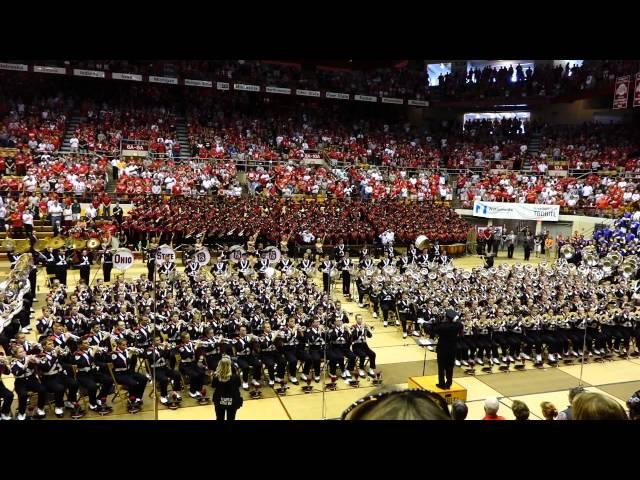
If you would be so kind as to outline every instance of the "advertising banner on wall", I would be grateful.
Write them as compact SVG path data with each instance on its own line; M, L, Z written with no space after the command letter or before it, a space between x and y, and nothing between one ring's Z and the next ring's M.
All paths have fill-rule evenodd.
M559 218L560 205L524 204L499 202L474 201L473 215L477 217L487 218L504 219L529 220L540 220L557 222Z
M613 105L613 109L620 109L627 108L630 80L630 76L625 76L616 78L615 85Z

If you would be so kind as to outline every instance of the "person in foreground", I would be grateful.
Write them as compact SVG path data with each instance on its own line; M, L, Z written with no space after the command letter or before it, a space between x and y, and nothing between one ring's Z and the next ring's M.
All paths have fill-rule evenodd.
M523 402L515 399L512 403L512 411L516 420L521 421L528 420L530 415L530 411L527 405Z
M426 390L386 389L378 393L369 395L357 401L344 411L341 417L342 420L452 420L446 401L435 393Z
M575 398L572 405L573 409L573 416L575 420L628 420L627 414L619 403L605 395L594 392L584 392Z
M214 405L217 421L224 421L226 416L226 420L235 420L237 410L242 406L243 402L240 392L240 378L233 370L231 360L229 356L225 355L221 359L213 376L212 386L215 390L212 399Z
M482 420L505 420L505 417L497 415L499 409L500 403L496 397L490 397L485 400L484 406L485 414Z
M629 411L629 418L632 420L640 420L640 390L632 395L627 401L626 404Z

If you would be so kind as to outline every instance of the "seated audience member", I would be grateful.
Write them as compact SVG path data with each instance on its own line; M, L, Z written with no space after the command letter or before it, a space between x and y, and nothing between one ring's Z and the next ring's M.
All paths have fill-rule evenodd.
M577 395L585 392L584 387L579 386L572 388L569 392L569 396L568 396L570 404L566 409L558 413L556 420L573 420L573 410L572 405L573 401Z
M518 400L514 400L511 408L516 420L523 421L529 419L530 411L527 405L523 402Z
M541 407L542 414L545 420L555 420L558 414L557 408L550 402L545 401L541 403L540 407Z
M573 409L573 418L576 420L627 420L628 418L623 408L618 402L607 396L599 393L591 392L584 392L575 398L572 405Z
M453 403L451 409L451 415L453 420L466 420L468 413L468 407L463 401L456 399Z
M452 420L445 400L435 393L423 390L388 390L377 394L367 396L357 401L342 413L342 420Z
M632 395L627 401L626 403L629 410L629 418L632 420L640 420L640 390Z
M482 420L506 420L503 416L496 415L499 409L500 403L496 397L490 397L485 400L484 406L485 414Z

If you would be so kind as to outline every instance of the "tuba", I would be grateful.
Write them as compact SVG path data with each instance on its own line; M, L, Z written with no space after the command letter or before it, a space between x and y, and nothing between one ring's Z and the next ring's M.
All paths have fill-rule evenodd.
M565 258L563 259L569 260L575 256L575 248L570 244L566 244L562 246L560 250L560 255Z
M428 248L429 244L428 243L428 239L425 235L421 235L416 238L415 243L416 248L420 250L424 250L424 249Z

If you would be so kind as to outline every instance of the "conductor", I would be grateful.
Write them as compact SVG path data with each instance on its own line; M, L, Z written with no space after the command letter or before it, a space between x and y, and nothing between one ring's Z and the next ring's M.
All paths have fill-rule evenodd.
M438 381L437 387L446 390L451 389L456 350L457 337L462 335L463 329L462 324L458 322L459 314L452 309L448 309L445 315L445 319L434 327L434 332L438 337L438 343L436 348L438 369Z

